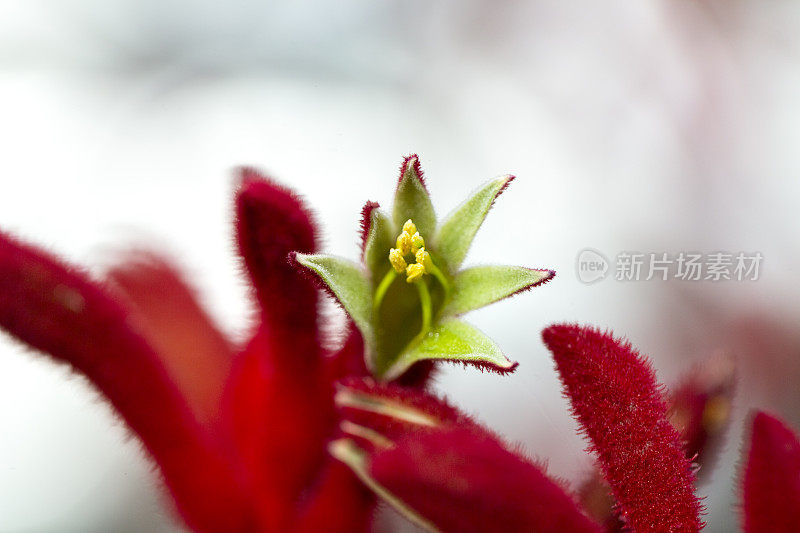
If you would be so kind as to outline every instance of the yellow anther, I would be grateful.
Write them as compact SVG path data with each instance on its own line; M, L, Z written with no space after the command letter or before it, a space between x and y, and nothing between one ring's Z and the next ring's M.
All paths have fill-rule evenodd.
M432 268L432 260L429 253L423 247L415 252L415 258L417 263L422 265L426 273L430 272Z
M402 232L397 238L396 243L396 247L400 252L404 256L411 252L412 244L411 237L412 236L405 232Z
M395 248L391 248L389 254L389 261L397 273L402 273L406 270L407 264L405 260L401 251Z
M411 237L411 251L416 254L418 250L424 248L425 242L422 236L417 232Z
M419 233L416 226L410 218L404 224L401 233L397 236L396 243L396 248L392 248L389 253L389 260L392 266L397 273L401 273L405 270L407 277L407 282L412 283L418 280L425 274L432 272L436 274L437 270L431 259L430 255L425 249L425 240ZM406 260L407 254L414 254L416 263L409 265Z
M408 265L406 270L407 278L407 283L412 283L420 279L425 273L425 268L422 264L418 263L413 263L415 264Z

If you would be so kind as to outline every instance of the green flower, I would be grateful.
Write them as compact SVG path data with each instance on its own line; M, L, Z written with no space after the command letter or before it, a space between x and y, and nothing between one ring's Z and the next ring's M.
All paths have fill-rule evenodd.
M416 154L406 158L402 166L391 216L379 209L375 202L365 205L362 222L363 238L362 265L334 256L323 254L295 254L296 261L319 277L343 307L364 337L366 365L377 378L388 381L398 378L415 363L425 360L464 362L500 372L513 371L517 364L506 358L495 343L474 327L458 318L463 314L549 281L556 272L513 266L479 266L462 269L461 265L475 235L496 198L515 177L507 176L489 181L439 223L436 218Z

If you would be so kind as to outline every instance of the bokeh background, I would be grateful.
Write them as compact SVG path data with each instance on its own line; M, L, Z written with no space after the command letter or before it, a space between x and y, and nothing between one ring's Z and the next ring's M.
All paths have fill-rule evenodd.
M231 169L243 163L257 166L304 194L324 227L325 250L356 259L358 210L368 198L389 205L401 157L419 152L438 213L445 214L483 181L508 172L519 176L486 221L467 260L472 263L501 262L556 269L554 282L470 316L521 364L517 374L503 378L459 367L445 369L435 387L550 465L550 472L576 483L590 466L538 331L549 322L572 321L613 328L651 356L663 382L672 383L693 364L717 350L727 350L739 360L740 378L732 423L722 457L703 489L711 532L731 531L737 523L735 482L744 418L751 407L767 407L800 428L800 345L797 272L800 195L800 4L789 0L517 1L462 0L365 2L350 0L303 2L148 0L0 0L0 226L101 272L126 245L145 245L168 251L185 268L214 317L237 339L248 331L250 310L231 238ZM0 335L0 532L180 532L157 488L157 479L139 447L87 383ZM575 276L575 259L586 246L613 257L620 252L762 252L764 259L758 282L604 281L585 286ZM378 528L412 530L387 511Z

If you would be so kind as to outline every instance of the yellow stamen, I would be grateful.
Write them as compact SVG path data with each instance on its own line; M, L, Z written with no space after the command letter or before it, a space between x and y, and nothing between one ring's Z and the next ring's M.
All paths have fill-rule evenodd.
M403 232L397 237L396 244L396 248L400 251L402 256L404 256L411 252L412 243L411 236L407 233Z
M404 233L406 233L410 236L417 232L417 228L416 226L411 219L408 219L404 224L402 229Z
M407 264L400 249L392 248L389 253L389 260L393 267L397 273L402 273L407 269Z
M429 273L434 268L432 262L431 256L423 247L415 252L415 259L417 263L423 265L425 273Z
M419 249L424 248L425 242L422 236L417 232L412 235L411 240L411 251L416 254Z
M425 267L419 263L415 263L408 266L406 270L407 278L407 283L412 283L416 281L422 277L425 273Z

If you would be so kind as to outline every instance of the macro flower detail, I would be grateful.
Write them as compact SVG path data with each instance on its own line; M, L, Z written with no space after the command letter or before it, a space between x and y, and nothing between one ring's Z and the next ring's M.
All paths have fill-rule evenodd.
M155 254L129 255L101 281L43 250L0 232L0 326L18 339L81 372L98 388L142 443L158 467L178 513L192 530L202 532L301 531L365 531L371 519L374 499L345 466L328 456L326 442L337 426L333 397L333 381L341 377L342 360L363 356L350 345L333 354L322 348L315 284L298 273L288 259L290 251L315 252L317 230L303 204L292 192L261 177L255 170L242 169L236 197L236 240L259 307L254 335L242 346L236 346L219 332L173 265Z
M515 367L484 334L459 319L460 315L550 280L553 271L503 266L460 267L471 242L494 201L513 178L491 180L440 222L435 217L416 155L403 163L391 216L369 201L362 212L362 265L318 252L318 229L300 198L248 168L240 169L235 201L235 243L251 286L255 320L246 342L232 342L216 326L172 262L153 252L128 253L99 279L43 250L0 231L0 327L21 341L82 373L108 400L152 458L185 526L196 532L366 532L371 528L376 502L382 500L425 530L448 532L534 531L543 533L698 532L703 508L696 494L697 474L708 472L730 420L736 370L733 360L724 355L713 356L690 371L670 393L657 380L651 363L626 342L591 327L557 324L542 331L573 413L598 464L575 492L513 445L445 401L423 390L434 362L453 360L507 373ZM761 411L754 416L742 479L742 525L747 533L798 531L800 520L800 439L783 421ZM325 342L324 323L318 311L320 288L334 295L349 317L337 349Z
M785 533L796 532L800 526L800 438L781 420L764 412L757 412L753 418L749 450L747 455L742 482L742 492L743 528L746 533Z
M361 333L365 344L366 365L370 373L382 380L395 380L421 361L452 361L468 363L502 373L514 370L516 364L505 357L497 345L481 332L458 317L463 314L549 281L556 274L552 271L510 266L480 266L461 269L461 265L476 233L495 200L513 180L513 175L488 182L444 219L438 223L416 155L406 158L401 168L391 216L381 210L377 203L369 202L364 208L362 220L362 265L332 255L296 253L294 259L301 267L309 270L341 305Z

